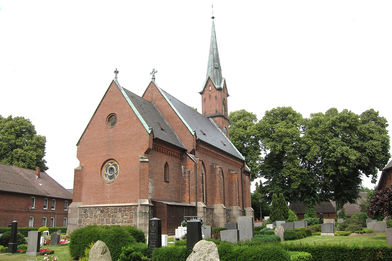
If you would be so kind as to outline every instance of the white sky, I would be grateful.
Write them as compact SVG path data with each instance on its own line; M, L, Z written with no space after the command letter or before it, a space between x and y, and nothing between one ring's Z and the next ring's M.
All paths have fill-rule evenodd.
M76 143L114 76L113 72L116 67L119 71L119 82L126 88L141 96L149 82L152 68L158 69L156 80L159 86L191 106L200 108L201 100L198 93L203 87L207 66L211 24L211 1L158 0L140 1L62 1L0 0L0 116L23 116L30 119L39 133L47 137L46 154L48 173L66 188L72 188L74 169L79 164L76 158ZM346 108L358 114L370 108L377 110L392 124L391 96L392 76L392 1L362 0L297 1L289 0L267 1L263 0L247 1L234 1L222 0L213 2L218 45L223 75L227 81L230 97L228 103L230 111L242 109L256 113L260 120L266 111L279 106L291 106L306 117L315 112L324 112L333 106L341 110Z

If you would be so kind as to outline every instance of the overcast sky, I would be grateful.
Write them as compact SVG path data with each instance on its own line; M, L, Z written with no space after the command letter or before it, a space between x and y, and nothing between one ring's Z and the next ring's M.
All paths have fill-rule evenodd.
M113 71L118 68L120 85L141 96L150 81L150 73L153 68L157 68L156 83L163 89L200 111L201 99L198 93L202 89L206 75L211 26L211 1L152 1L79 1L72 0L62 1L0 0L0 116L22 116L30 119L40 135L46 136L46 159L50 175L67 188L73 188L74 168L79 165L76 155L76 144L114 76ZM291 106L305 117L309 117L310 113L324 112L330 108L347 109L359 114L373 107L392 124L391 94L392 78L392 1L362 0L296 1L291 0L265 1L223 1L214 1L214 13L218 45L223 75L226 79L230 96L228 101L229 111L243 109L255 113L260 120L266 111L279 106Z

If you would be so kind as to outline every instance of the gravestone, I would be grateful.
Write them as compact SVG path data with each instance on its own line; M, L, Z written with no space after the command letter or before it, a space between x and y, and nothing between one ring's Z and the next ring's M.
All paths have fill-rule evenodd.
M392 246L392 228L386 228L386 238L388 245L388 246Z
M202 232L204 240L205 239L210 239L212 234L212 227L210 226L204 226L203 224L202 228Z
M99 240L93 245L89 253L89 261L112 261L109 248L107 246L103 241Z
M168 244L168 235L164 234L163 234L161 239L162 245L163 246L167 246Z
M43 246L45 242L45 239L42 235L40 238L40 246Z
M197 243L196 243L191 253L186 260L187 261L219 261L219 255L218 250L214 242L203 240L201 240Z
M177 240L181 240L185 238L187 231L187 227L184 227L180 226L176 229L175 230L175 239Z
M8 226L11 227L11 231L10 238L8 245L8 253L16 253L17 249L17 221L12 221L12 223Z
M187 224L187 248L188 250L192 250L194 246L198 241L202 240L201 222L198 220L189 220Z
M371 218L367 218L366 221L366 223L372 222L376 222L377 220Z
M59 244L60 238L60 234L56 233L53 233L52 235L51 233L51 237L50 246L57 246L55 245Z
M278 227L287 222L283 221L275 221L274 224L274 226Z
M334 236L334 223L324 223L326 224L321 224L321 236Z
M149 220L149 224L148 241L148 246L150 250L154 250L156 248L160 248L162 245L162 239L161 234L162 236L161 229L161 220L158 218L153 218Z
M372 229L374 233L375 232L385 232L386 230L386 222L384 221L373 221L368 223L367 222L367 227L368 229Z
M337 221L337 223L343 223L344 221L344 219L342 218L338 218Z
M239 231L236 229L228 229L220 231L220 235L221 241L227 241L233 243L238 243L239 235Z
M237 223L231 222L233 223L226 223L225 226L226 229L238 229Z
M299 221L294 221L294 228L302 228L307 227L307 222L305 220L301 220Z
M267 224L266 227L270 229L273 229L273 226L275 225L271 224Z
M263 226L263 222L255 222L254 225L255 227L259 227Z
M334 223L335 225L335 219L324 219L324 223Z
M253 217L247 216L240 216L237 221L238 225L239 235L239 240L242 241L252 240L252 239L254 235L254 230Z
M284 230L293 230L294 228L294 222L288 222L281 225L283 226Z
M43 237L44 236L48 236L49 235L49 231L47 230L46 230L42 232Z
M29 231L28 234L28 244L26 252L27 257L28 256L35 256L40 255L40 244L41 232L37 231Z
M281 241L284 241L284 230L283 226L279 226L275 228L274 233L275 235L279 236Z

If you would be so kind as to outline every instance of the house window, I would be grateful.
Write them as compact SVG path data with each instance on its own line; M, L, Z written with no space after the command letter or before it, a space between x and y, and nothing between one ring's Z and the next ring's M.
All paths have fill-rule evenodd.
M55 225L55 219L56 218L52 217L50 219L50 227L54 227Z
M36 207L35 203L36 203L35 197L31 197L31 208L34 209L35 209L35 205Z
M64 211L67 211L69 206L69 204L67 200L65 200L64 203Z
M57 200L53 199L52 200L51 210L55 210L56 206L56 201Z
M34 227L34 218L35 217L31 216L29 218L29 227Z
M63 227L67 227L67 217L64 217L63 222Z
M42 226L46 226L47 224L47 219L48 218L44 217L42 219Z
M164 168L164 180L165 182L169 182L169 166L167 162L166 161Z
M43 209L48 209L48 200L49 199L45 198L43 204Z

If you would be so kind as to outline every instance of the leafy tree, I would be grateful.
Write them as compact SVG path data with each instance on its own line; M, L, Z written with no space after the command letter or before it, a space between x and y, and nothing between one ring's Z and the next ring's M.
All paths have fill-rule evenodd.
M360 204L361 213L362 212L363 212L367 213L370 206L370 204L372 200L374 197L375 193L375 189L366 189L367 194L368 192L366 200Z
M230 139L231 141L241 153L245 158L247 165L251 168L252 180L257 176L260 170L260 165L261 161L259 140L259 136L256 124L257 123L257 119L256 115L245 110L238 110L230 113L229 117L230 127Z
M374 197L371 202L368 211L368 215L372 217L372 218L391 217L392 215L392 186L389 186L389 187L379 190L375 193Z
M256 187L255 191L251 194L251 201L252 207L254 210L254 214L255 218L256 218L262 219L260 217L260 202L259 202L261 199L261 204L262 216L269 216L270 214L270 210L269 201L264 192L262 189L262 185L260 180L260 183L256 183Z
M0 162L7 165L12 165L30 169L34 169L39 166L43 170L47 169L44 158L45 154L45 148L46 138L43 136L37 135L35 128L29 120L22 117L14 117L10 116L6 118L0 117Z
M286 220L288 218L289 214L289 210L286 202L282 193L276 194L275 192L272 196L272 204L270 217L272 221L282 220Z
M377 177L377 170L383 168L389 159L389 137L387 131L387 124L386 120L373 110L368 110L359 115L345 109L339 113L337 109L332 108L324 114L320 113L312 114L310 119L305 122L305 130L303 138L304 142L304 147L306 152L303 160L310 177L315 177L320 200L326 200L331 199L336 201L338 208L342 207L344 203L348 202L353 203L358 196L360 188L362 174L368 177L371 176L374 181Z

